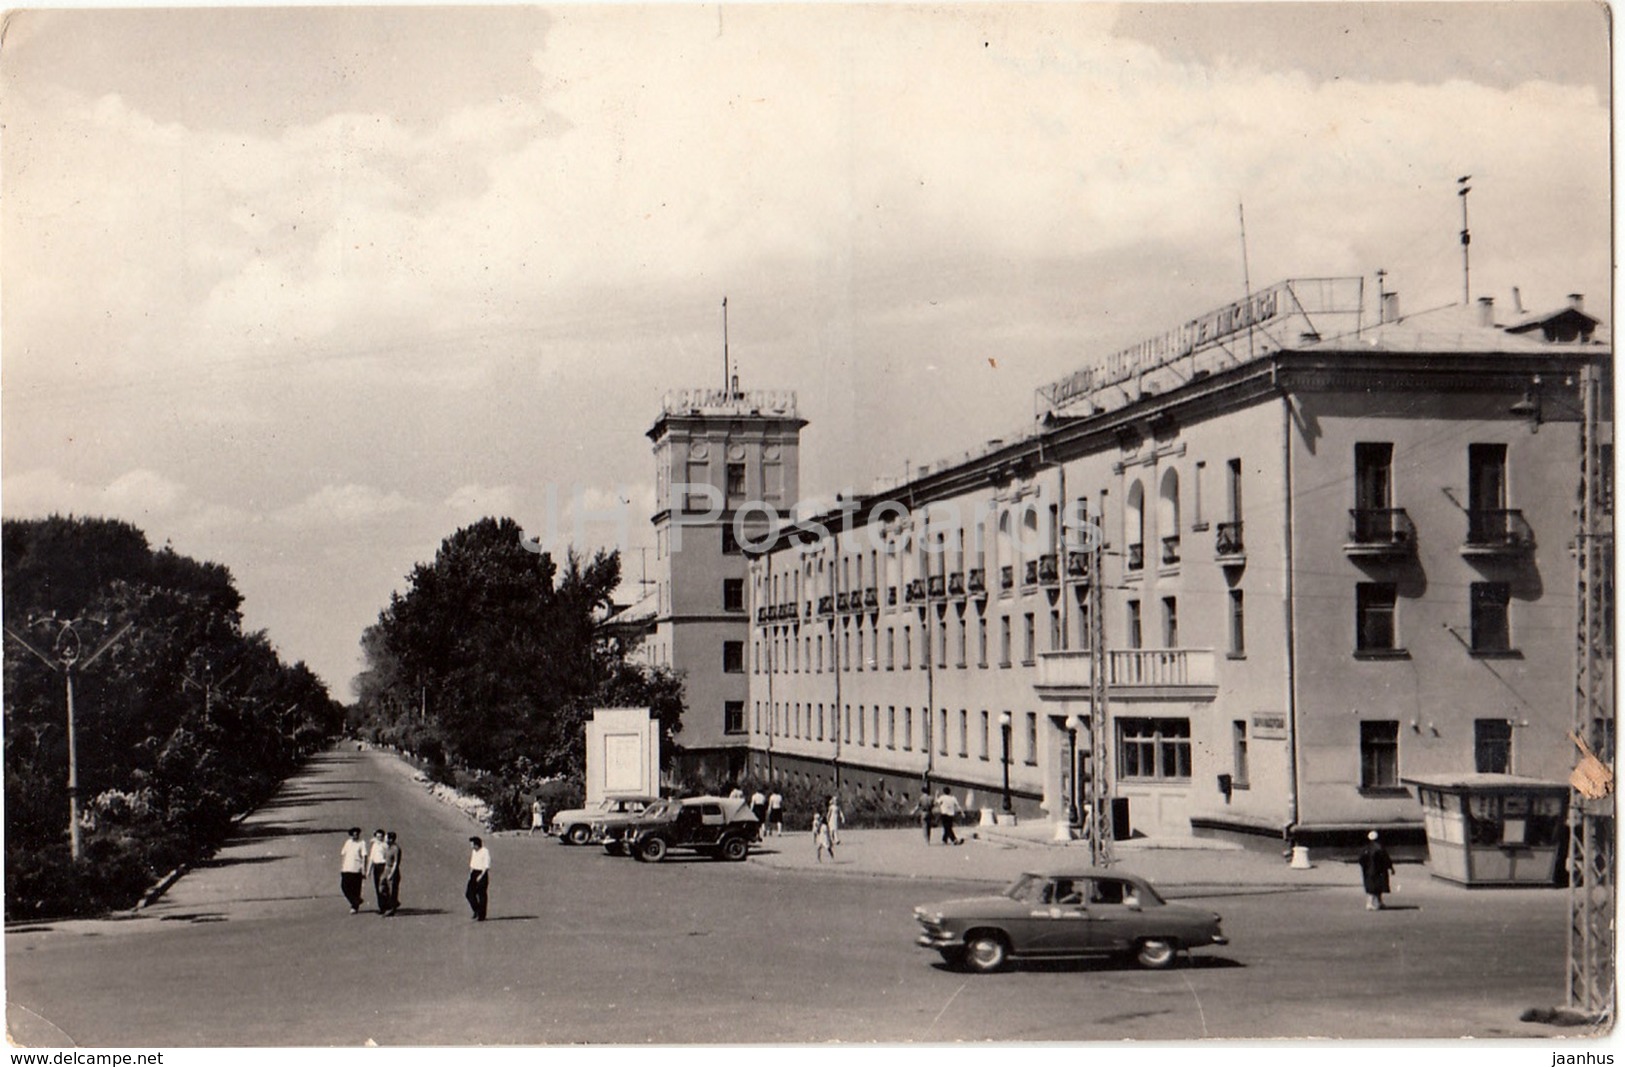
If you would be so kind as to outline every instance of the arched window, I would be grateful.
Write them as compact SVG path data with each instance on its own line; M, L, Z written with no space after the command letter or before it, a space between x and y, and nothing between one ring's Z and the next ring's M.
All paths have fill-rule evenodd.
M1177 471L1171 467L1165 470L1161 479L1158 504L1158 532L1161 539L1161 563L1166 566L1177 565L1180 560L1180 520L1179 477Z
M1136 480L1131 484L1126 497L1124 509L1124 519L1125 539L1127 546L1127 568L1131 571L1141 570L1144 565L1145 518L1144 511L1144 489L1140 481Z

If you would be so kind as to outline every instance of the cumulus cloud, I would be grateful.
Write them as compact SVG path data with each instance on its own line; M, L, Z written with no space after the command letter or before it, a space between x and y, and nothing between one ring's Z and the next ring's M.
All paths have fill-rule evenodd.
M414 511L420 506L397 491L384 491L372 486L348 484L324 486L297 503L274 512L273 518L284 525L294 527L371 524Z

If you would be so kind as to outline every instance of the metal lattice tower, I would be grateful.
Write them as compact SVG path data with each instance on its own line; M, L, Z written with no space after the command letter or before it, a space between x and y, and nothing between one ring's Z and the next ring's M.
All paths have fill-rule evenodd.
M1613 536L1610 472L1604 460L1607 445L1601 432L1602 376L1597 365L1588 362L1581 375L1580 479L1577 538L1576 643L1573 731L1611 771L1615 762L1615 741L1611 635ZM1615 1017L1615 818L1613 793L1590 799L1571 789L1569 823L1570 918L1567 961L1567 1006L1606 1027Z

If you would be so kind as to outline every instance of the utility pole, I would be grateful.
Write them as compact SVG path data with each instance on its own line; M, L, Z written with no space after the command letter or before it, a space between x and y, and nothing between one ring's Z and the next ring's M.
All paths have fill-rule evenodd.
M1107 759L1106 721L1108 680L1108 668L1105 637L1103 579L1103 547L1101 533L1097 529L1093 533L1090 551L1090 605L1089 636L1091 667L1090 729L1089 838L1091 865L1105 868L1113 862L1113 837L1110 793L1106 779Z
M71 858L77 862L82 856L82 851L78 802L78 786L75 709L74 670L87 668L125 634L134 624L127 622L88 656L81 658L83 646L76 627L91 620L81 619L58 620L53 617L36 621L58 625L59 629L52 645L53 656L46 654L10 627L5 632L30 652L64 676L66 695L66 719L69 763L67 787L69 804Z
M1457 194L1461 201L1462 213L1462 228L1460 232L1460 242L1462 247L1464 279L1463 306L1471 306L1470 285L1470 258L1469 254L1470 238L1468 223L1468 209L1467 198L1472 188L1467 184L1472 176L1468 175L1457 178L1458 186Z
M1585 740L1611 772L1615 761L1615 727L1611 694L1612 664L1606 660L1607 625L1614 609L1612 584L1613 530L1601 433L1602 376L1595 361L1588 361L1581 373L1580 484L1576 545L1577 568L1573 737ZM1612 789L1595 798L1571 788L1569 811L1569 873L1570 919L1567 960L1567 1006L1601 1025L1611 1025L1615 1009L1615 815Z

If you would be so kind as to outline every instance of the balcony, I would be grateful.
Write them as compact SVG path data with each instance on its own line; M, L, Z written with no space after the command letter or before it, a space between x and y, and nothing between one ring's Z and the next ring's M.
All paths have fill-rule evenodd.
M1139 571L1144 569L1144 543L1132 543L1127 546L1127 570L1132 571Z
M1176 566L1180 563L1181 556L1180 549L1180 535L1173 535L1162 538L1161 565L1165 567Z
M1067 574L1070 578L1087 581L1089 568L1088 554L1080 551L1072 551L1067 554Z
M835 598L829 594L818 598L818 614L823 615L831 615L834 611Z
M1394 509L1351 509L1349 538L1343 547L1344 553L1352 558L1395 558L1414 555L1416 535L1414 526L1404 508Z
M878 593L876 587L866 587L863 591L863 606L866 608L878 608L879 604Z
M1029 560L1024 563L1023 578L1023 583L1024 587L1032 587L1037 585L1038 579L1038 560Z
M1107 681L1110 695L1127 699L1166 696L1211 700L1217 694L1216 656L1212 649L1170 649L1116 649L1107 651ZM1038 653L1038 679L1033 683L1041 696L1064 699L1088 696L1092 686L1092 657L1088 651L1070 650Z
M888 586L886 590L886 602L888 607L895 607L898 602L898 592L896 586Z
M908 604L922 603L925 599L925 582L921 579L914 579L907 582L905 599Z
M1215 536L1215 555L1217 560L1223 564L1227 564L1245 562L1245 550L1243 536L1243 524L1239 521L1218 523Z
M954 573L947 576L947 588L949 597L963 597L966 593L964 577L963 573Z
M943 598L946 594L946 588L944 576L940 575L931 575L928 580L928 584L927 588L928 594L932 599Z
M843 613L849 611L850 605L850 599L847 593L837 593L835 598L836 604L836 610Z
M1013 589L1014 584L1013 565L1003 565L1000 569L1000 588L1002 592L1007 592Z
M1046 554L1039 557L1037 561L1037 575L1040 583L1047 586L1058 585L1059 577L1056 554Z
M1501 557L1528 554L1534 547L1533 531L1518 509L1474 509L1468 511L1468 534L1461 550L1463 555L1469 557Z
M971 568L967 576L967 587L971 596L985 596L987 591L986 586L984 568Z
M767 607L759 607L756 616L758 623L766 622L770 617L769 613L770 609Z

